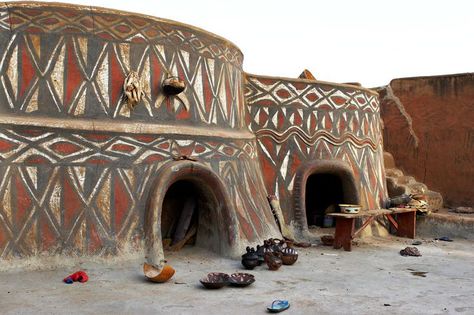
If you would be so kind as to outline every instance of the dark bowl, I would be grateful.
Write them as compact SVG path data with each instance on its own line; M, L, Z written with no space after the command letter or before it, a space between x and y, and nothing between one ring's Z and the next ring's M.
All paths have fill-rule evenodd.
M237 287L244 287L249 285L255 282L255 278L252 274L244 273L233 273L235 274L231 274L229 281L230 285Z
M229 275L224 273L220 273L214 272L215 273L210 273L205 277L200 280L201 284L206 288L211 289L217 289L221 288L229 283L229 279L230 279Z
M334 240L334 236L330 235L323 235L322 237L321 235L321 240L324 245L327 246L333 246Z
M289 254L285 255L285 254L281 257L283 265L292 265L296 262L298 258L298 254Z
M321 236L321 243L323 243L323 245L330 246L332 246L334 243L334 236L330 235L325 235Z

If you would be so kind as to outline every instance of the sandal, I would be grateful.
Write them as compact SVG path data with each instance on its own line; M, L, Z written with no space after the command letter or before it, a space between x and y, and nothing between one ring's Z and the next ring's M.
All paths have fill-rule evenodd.
M290 305L288 301L286 300L274 300L269 308L268 306L267 309L267 310L272 313L278 313L283 311L289 308Z

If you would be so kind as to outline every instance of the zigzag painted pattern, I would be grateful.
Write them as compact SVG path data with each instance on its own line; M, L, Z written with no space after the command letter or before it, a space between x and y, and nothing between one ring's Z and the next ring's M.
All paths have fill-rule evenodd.
M355 146L361 148L367 146L373 149L373 151L376 151L379 143L382 141L380 136L378 143L374 143L370 138L360 139L356 137L352 134L345 134L341 137L336 137L328 131L322 130L318 131L311 135L306 134L301 128L297 126L289 127L285 132L279 133L270 129L261 129L256 132L257 138L268 137L272 138L276 143L281 144L287 141L290 137L294 135L300 138L303 142L309 146L313 145L322 138L325 138L326 141L334 145L339 145L345 142L349 142Z
M261 205L267 205L263 180L255 175L260 171L254 140L200 139L182 136L168 137L149 135L106 134L65 130L61 132L50 129L11 126L0 131L0 156L2 160L0 167L0 258L31 255L46 251L51 254L57 253L75 255L101 255L116 254L128 247L139 248L143 237L144 212L154 180L162 167L177 155L186 155L198 158L199 162L214 170L228 189L231 201L229 207L239 223L238 229L241 237L251 242L264 235L269 235L271 228L265 222L272 220L269 209L262 210Z
M17 129L12 127L0 129L0 160L3 165L18 163L36 163L79 165L93 164L112 165L128 165L145 164L168 160L181 155L203 159L210 159L229 160L241 158L255 159L257 154L253 141L236 140L232 141L222 140L204 141L182 137L172 138L156 135L103 134L99 133L70 131L64 132L39 128Z
M115 119L141 121L168 122L187 121L204 125L217 125L240 129L244 123L244 113L242 107L241 71L231 64L191 54L185 50L159 45L142 45L101 41L88 37L45 34L21 34L0 32L0 43L4 48L0 56L0 105L5 112L12 112L24 115L100 119ZM124 100L122 86L125 78L131 70L136 71L141 79L145 95L139 105L131 111ZM188 88L178 97L162 98L161 83L169 74L179 75L186 83ZM186 111L186 104L190 109Z

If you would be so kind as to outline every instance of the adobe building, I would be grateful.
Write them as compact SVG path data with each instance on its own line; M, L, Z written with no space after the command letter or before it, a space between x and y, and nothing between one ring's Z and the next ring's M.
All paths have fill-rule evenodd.
M305 238L309 225L317 225L327 209L339 203L356 203L367 209L383 208L388 195L385 178L382 128L378 93L354 84L338 84L308 79L293 79L247 74L242 71L243 54L234 44L218 36L188 25L153 17L107 9L54 3L8 2L0 5L0 260L54 255L107 257L132 252L146 252L149 262L157 264L164 258L163 243L177 243L194 228L196 245L229 256L240 255L245 246L261 243L264 239L281 236L267 199L268 194L279 198L285 221L299 239ZM184 91L170 84L170 79L185 85Z
M296 234L304 235L312 224L322 226L320 221L329 206L342 203L361 204L364 210L382 208L387 197L383 159L382 135L378 96L376 92L355 85L339 84L309 80L268 77L246 74L246 99L249 110L249 126L256 135L260 162L267 192L278 196L287 222L291 222Z
M379 89L381 101L381 112L384 123L384 140L385 150L391 153L398 168L411 175L441 193L447 206L452 207L474 207L474 85L474 75L470 73L460 74L406 78L393 79L388 86Z

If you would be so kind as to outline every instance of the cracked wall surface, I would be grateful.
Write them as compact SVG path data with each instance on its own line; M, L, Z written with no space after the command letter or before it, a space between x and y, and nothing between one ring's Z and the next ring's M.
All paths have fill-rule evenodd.
M446 202L445 206L474 206L474 169L473 165L474 159L474 74L469 74L452 75L395 79L391 81L390 85L379 89L381 101L381 112L384 123L384 144L385 150L393 154L398 166L406 172L435 190L441 192Z

